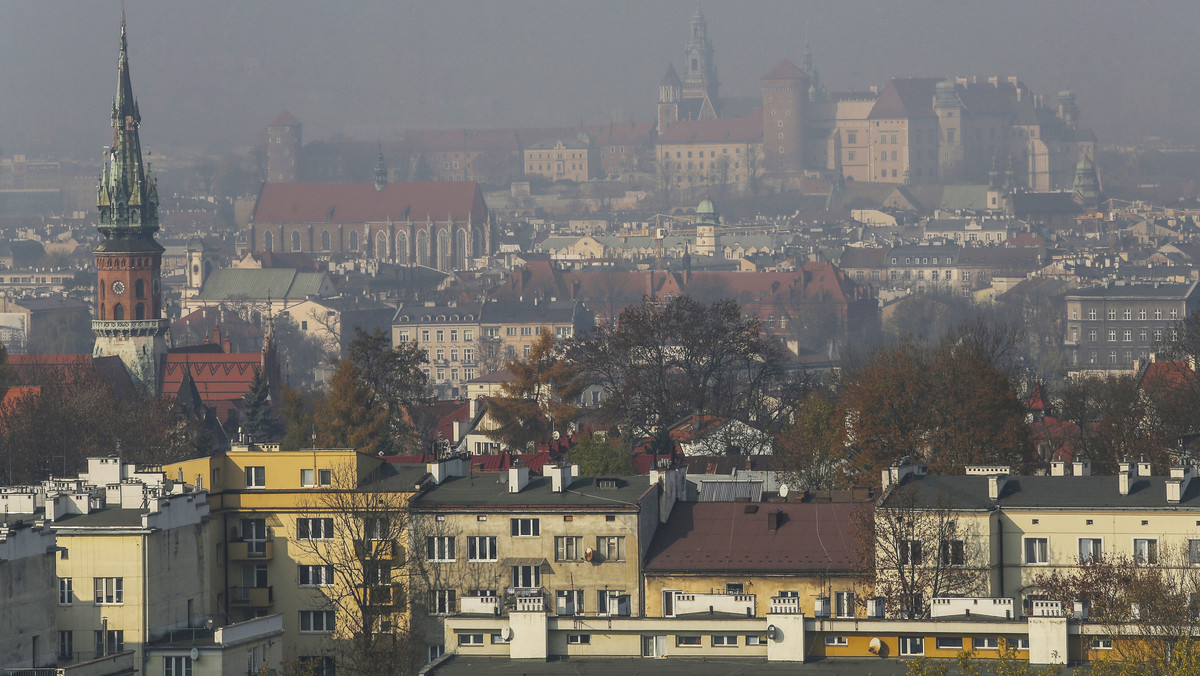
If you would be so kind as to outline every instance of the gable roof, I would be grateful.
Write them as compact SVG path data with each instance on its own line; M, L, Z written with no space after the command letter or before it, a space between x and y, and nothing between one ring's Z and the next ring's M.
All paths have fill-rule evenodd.
M221 268L213 271L196 297L201 300L219 301L270 298L274 300L303 300L309 296L321 295L322 289L329 290L333 287L326 273L303 273L294 269L276 268L261 269L249 268Z
M809 77L807 73L788 59L784 58L761 77L762 80L792 80L805 79Z
M355 223L395 221L444 221L448 219L481 223L486 219L486 207L478 182L420 182L416 183L389 183L379 190L371 183L315 184L281 183L263 185L252 219L255 224L276 223Z
M170 395L180 392L186 376L190 376L204 404L215 408L220 419L226 420L240 399L249 391L256 372L261 366L261 355L257 353L186 353L168 353L165 357L161 374L159 392Z
M938 78L894 78L888 83L880 94L868 116L870 120L927 117L935 116L932 105L936 84L942 79Z

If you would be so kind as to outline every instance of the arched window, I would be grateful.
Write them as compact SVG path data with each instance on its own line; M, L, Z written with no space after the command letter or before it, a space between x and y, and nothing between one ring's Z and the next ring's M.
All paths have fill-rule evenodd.
M421 229L416 236L416 265L429 266L429 236L427 231Z
M265 232L263 238L263 251L272 251L273 245L273 233L269 232Z
M331 240L330 235L328 231L323 231L321 235L321 249L324 251L329 251L331 247Z
M135 319L140 320L145 320L145 308L143 303L137 303L135 307Z
M408 264L410 260L408 239L406 233L397 233L396 238L396 249L395 262L399 264Z
M454 258L453 265L455 269L460 269L464 270L468 267L467 262L469 249L467 239L468 235L466 229L458 229L455 234L455 239Z
M359 235L357 231L351 231L349 235L349 247L351 251L358 251L359 247Z
M113 315L113 319L117 321L124 320L124 309L122 303L117 303L114 307Z
M437 258L438 270L449 271L452 267L451 242L449 233L444 230L438 233L437 240Z
M292 233L291 237L292 245L292 251L297 252L301 251L301 234L297 231Z
M143 279L137 279L135 282L135 298L141 299L145 297L145 284Z
M387 233L383 231L379 231L376 236L375 240L375 258L378 260L386 260L388 256L388 244Z

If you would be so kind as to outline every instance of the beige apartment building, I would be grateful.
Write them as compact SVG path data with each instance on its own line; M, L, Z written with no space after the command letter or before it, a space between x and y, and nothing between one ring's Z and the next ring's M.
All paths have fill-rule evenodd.
M761 174L763 170L762 115L755 115L746 118L676 122L658 136L657 153L660 164L660 180L669 180L676 189L729 186L737 190L746 190L751 176Z
M600 172L600 152L592 144L585 134L571 138L546 139L530 144L524 151L525 177L540 176L551 181L566 180L578 182L585 182L598 176Z

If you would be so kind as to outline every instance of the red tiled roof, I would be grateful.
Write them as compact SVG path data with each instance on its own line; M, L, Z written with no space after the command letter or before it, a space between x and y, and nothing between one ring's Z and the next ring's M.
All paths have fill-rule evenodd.
M167 353L164 362L159 391L165 396L175 396L186 373L190 373L203 402L207 405L216 408L221 419L226 419L239 400L249 391L257 369L261 367L261 354L255 353Z
M658 144L689 143L747 143L761 140L763 132L761 112L756 113L744 118L684 121L675 122L659 135Z
M424 182L420 183L392 183L379 190L371 183L317 184L265 184L259 198L253 219L257 223L359 223L391 220L402 221L444 220L483 222L486 218L486 206L478 184L474 182Z
M788 59L786 57L761 77L762 80L791 80L804 79L809 77L807 73Z
M1155 361L1148 364L1139 381L1139 389L1161 393L1177 392L1185 389L1189 389L1195 386L1196 374L1189 363L1181 361Z
M1048 411L1051 407L1049 402L1043 390L1042 383L1034 383L1029 397L1027 401L1026 408L1032 411Z
M268 123L268 126L296 126L301 125L301 121L286 110L280 112L280 113Z
M42 388L39 386L14 386L6 388L0 400L0 409L6 408L14 404L27 397L40 395Z
M880 94L868 116L868 120L925 117L934 116L932 104L936 83L942 80L938 78L902 78L891 80Z
M852 517L858 510L869 509L869 505L849 503L817 504L792 503L680 502L675 505L666 524L660 527L652 542L647 557L646 571L659 572L755 572L772 573L819 572L826 573L849 572L856 569L855 538ZM777 530L768 529L768 518L777 510L782 518Z

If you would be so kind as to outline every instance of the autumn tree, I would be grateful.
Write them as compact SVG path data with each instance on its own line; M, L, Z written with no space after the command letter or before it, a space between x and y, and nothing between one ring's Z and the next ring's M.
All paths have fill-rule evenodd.
M331 489L320 492L301 507L303 518L330 520L335 538L300 532L291 541L308 575L321 577L317 588L322 602L336 616L335 640L338 671L363 676L412 673L423 644L406 621L410 591L406 572L409 512L406 488L389 483L388 465L363 478L352 464L334 468Z
M582 368L586 381L605 390L602 411L610 421L621 425L634 437L660 437L670 425L693 413L735 418L771 433L783 424L780 410L795 399L789 392L796 380L786 371L783 347L766 335L759 320L742 318L740 306L730 299L704 304L684 295L659 303L646 302L623 309L615 325L599 325L592 335L575 339L568 348L566 356Z
M852 488L853 484L842 430L842 419L835 400L829 392L814 390L804 396L797 406L791 423L780 432L774 455L774 467L781 472L784 483L791 488L803 490L826 490Z
M565 432L567 428L579 415L578 399L584 388L579 366L567 361L556 344L553 334L547 329L543 329L525 357L512 359L505 365L512 377L501 386L500 396L489 402L489 413L499 427L488 432L489 437L511 448L522 449L547 440L556 432Z
M982 538L974 521L964 517L942 499L928 497L912 481L895 486L875 510L863 509L853 515L861 577L874 586L876 595L884 598L889 615L913 619L929 617L932 599L941 597L981 595L986 593L989 557L979 546Z
M581 476L600 476L633 474L635 470L630 450L606 435L599 435L591 433L582 436L568 451L565 459L568 464L579 464Z
M1103 627L1103 638L1109 639L1119 662L1094 662L1094 673L1116 676L1149 676L1195 674L1200 667L1200 657L1194 635L1196 618L1200 615L1200 569L1195 568L1186 540L1178 546L1161 546L1155 551L1142 553L1140 557L1107 557L1082 561L1075 567L1037 576L1033 582L1050 598L1062 601L1069 615L1073 615L1074 601L1086 603L1089 624Z
M363 382L358 369L350 359L344 359L339 361L331 381L328 392L318 406L315 415L315 424L318 444L327 448L351 448L370 455L393 453L391 430L387 406L383 402L375 403L368 385Z

